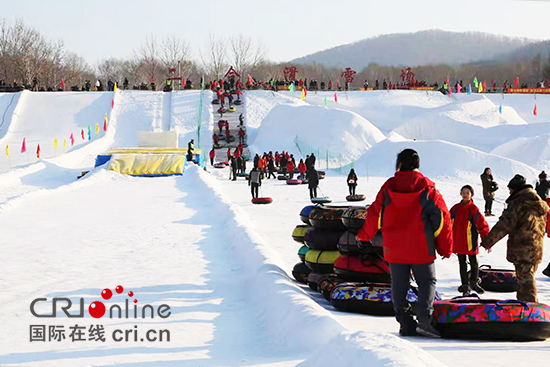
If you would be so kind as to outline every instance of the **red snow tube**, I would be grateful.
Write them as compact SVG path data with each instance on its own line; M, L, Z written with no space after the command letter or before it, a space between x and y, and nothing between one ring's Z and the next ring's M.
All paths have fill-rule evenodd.
M251 200L253 204L268 204L272 203L273 199L269 197L265 197L261 198L255 198Z
M345 211L348 207L315 206L311 211L309 216L309 220L312 225L316 228L329 230L336 231L343 231L346 229L342 222L342 216Z
M356 195L348 195L346 198L347 201L351 202L364 201L366 198L366 196L362 194L358 194Z
M488 265L481 265L479 268L479 277L481 281L480 286L485 290L495 292L513 292L517 291L518 287L518 281L514 270L497 269L493 269Z
M342 233L315 228L309 228L306 232L304 237L304 241L307 246L311 249L317 250L321 250L336 251L339 239Z
M287 185L298 185L302 184L302 180L298 179L287 179L286 182Z
M453 299L434 302L433 318L437 323L437 328L441 333L443 337L450 338L478 339L524 341L544 340L550 337L550 306L544 304L514 300L485 300L469 297L457 297Z
M293 276L297 281L301 283L306 284L308 283L308 276L311 272L311 271L304 263L300 262L295 265L292 271Z
M380 283L391 283L390 270L388 265L380 256L366 256L362 257L342 255L335 260L334 267L334 272L344 280L349 281Z

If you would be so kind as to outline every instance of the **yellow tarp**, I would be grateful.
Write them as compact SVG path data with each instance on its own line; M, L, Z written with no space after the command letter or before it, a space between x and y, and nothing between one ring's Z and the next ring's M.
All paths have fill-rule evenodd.
M159 153L153 154L126 154L113 154L110 160L109 169L118 173L136 176L156 176L179 175L183 174L183 168L186 156L182 153L178 154L163 154Z

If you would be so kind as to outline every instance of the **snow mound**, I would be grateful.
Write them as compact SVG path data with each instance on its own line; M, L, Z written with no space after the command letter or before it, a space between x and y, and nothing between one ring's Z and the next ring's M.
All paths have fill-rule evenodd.
M547 170L550 166L550 134L546 134L532 137L520 137L503 144L494 149L491 154L497 155L520 161L542 170Z
M262 122L262 126L252 144L251 151L258 152L283 150L298 154L301 148L303 156L311 151L328 151L332 157L341 154L343 163L346 159L348 163L358 158L374 145L386 138L372 123L353 112L337 109L327 109L323 107L308 105L296 105L286 104L275 106Z
M525 121L530 124L541 123L548 123L550 111L550 95L546 94L542 95L538 94L537 95L527 94L485 94L485 96L498 106L503 105L503 115L507 107L511 108ZM537 116L533 115L535 103L537 106Z
M404 149L411 148L417 151L420 156L420 170L429 177L458 177L472 175L480 175L486 167L490 167L495 176L509 179L518 173L524 175L530 182L538 176L538 171L524 163L507 158L501 157L463 146L443 141L404 141L393 137L391 139L387 139L373 147L362 157L353 165L360 174L365 174L368 168L368 175L383 176L393 176L395 169L395 162L397 154Z

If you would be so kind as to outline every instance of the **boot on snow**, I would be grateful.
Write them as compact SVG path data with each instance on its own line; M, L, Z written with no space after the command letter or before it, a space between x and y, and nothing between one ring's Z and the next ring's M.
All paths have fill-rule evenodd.
M470 281L470 287L472 290L478 294L484 294L485 292L485 291L480 285L481 281L478 279L473 279L471 280Z
M550 277L550 262L547 267L545 267L547 268L543 270L542 273L547 276Z
M468 284L464 284L458 287L458 292L462 293L464 297L470 295L471 291L471 289L469 285Z

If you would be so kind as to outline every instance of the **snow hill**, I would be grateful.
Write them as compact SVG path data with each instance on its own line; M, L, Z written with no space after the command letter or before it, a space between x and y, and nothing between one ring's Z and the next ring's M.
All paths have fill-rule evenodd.
M95 156L113 147L135 147L139 131L176 131L182 147L201 130L200 145L203 150L210 149L212 132L211 91L200 92L119 91L115 93L36 93L0 94L0 290L0 326L0 365L5 366L220 366L277 367L388 366L541 365L550 347L550 342L518 343L439 340L399 337L395 319L337 312L323 297L296 283L291 275L299 246L290 238L301 208L310 203L306 186L289 186L279 180L264 180L261 194L275 198L269 207L250 204L250 190L245 180L228 181L229 170L186 166L183 176L152 178L124 177L101 167L93 169ZM358 189L371 202L385 180L394 173L395 157L403 148L414 147L421 156L421 171L434 180L449 207L460 200L459 188L466 183L474 186L476 205L482 206L480 175L485 167L491 167L500 186L489 225L494 226L507 198L506 182L518 172L533 183L541 169L549 170L550 96L536 96L538 116L533 116L534 96L505 95L502 115L498 111L503 95L442 95L436 92L386 91L337 93L337 104L333 92L311 92L301 101L300 93L245 91L244 103L248 137L252 154L286 149L298 158L314 151L318 156L318 168L330 167L319 188L337 204L346 204L347 187L343 177L353 165L359 174ZM75 304L81 296L87 305L100 298L101 290L119 285L134 292L139 305L171 305L170 319L100 319L107 332L105 342L29 342L29 325L49 323L32 316L28 307L34 298L70 297ZM170 329L172 342L115 342L111 336L114 329L133 329L135 324L139 330ZM459 283L458 261L454 258L436 261L439 293L448 298L456 296ZM541 272L550 260L550 248L546 239L543 261L536 274L540 302L550 304L550 282ZM508 269L505 243L499 243L491 253L480 253L480 263ZM76 319L57 317L54 324L71 327ZM484 298L512 298L516 295L489 293ZM87 316L76 323L88 325L96 321ZM105 302L108 307L123 299L120 295ZM75 145L62 146L73 132ZM43 148L40 160L35 156L37 143ZM20 153L23 136L29 153ZM6 143L10 145L10 161L4 153ZM108 117L107 131L102 130L105 113ZM90 169L89 173L77 181L76 176ZM43 304L38 311L46 312L50 304ZM90 141L87 135L88 126L93 127Z

